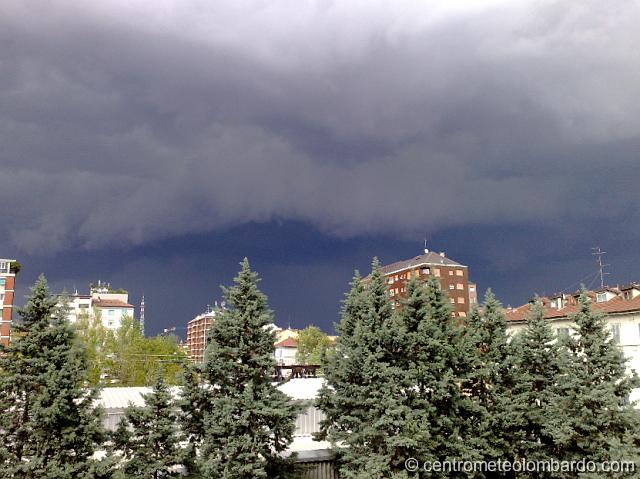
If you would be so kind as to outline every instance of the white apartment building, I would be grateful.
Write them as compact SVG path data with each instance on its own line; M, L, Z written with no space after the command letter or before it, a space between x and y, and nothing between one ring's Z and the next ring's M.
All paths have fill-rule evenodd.
M78 317L84 313L92 317L99 316L104 326L109 329L118 329L122 322L123 318L127 317L134 318L134 306L128 303L128 293L121 290L113 291L108 284L98 282L98 286L92 284L89 295L84 295L76 293L68 297L69 301L69 320L74 324L78 319Z
M592 302L592 310L604 314L614 341L619 344L628 360L628 368L640 374L640 284L634 283L624 287L606 287L599 290L587 292ZM570 319L571 315L578 311L577 301L580 293L570 294L563 293L555 296L539 298L543 303L545 311L545 317L559 335L568 334L573 334L574 325ZM510 308L506 312L509 333L514 333L526 327L526 317L532 303L528 303L517 308ZM640 389L635 389L631 395L630 401L640 400Z

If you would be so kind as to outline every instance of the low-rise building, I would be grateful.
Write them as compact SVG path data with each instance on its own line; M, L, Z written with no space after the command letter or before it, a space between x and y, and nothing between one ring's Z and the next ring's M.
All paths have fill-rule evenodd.
M71 323L75 323L83 315L87 315L89 318L100 317L102 323L106 328L114 330L119 328L124 318L127 317L135 319L135 307L129 303L128 293L121 289L117 290L113 290L108 283L102 283L100 280L97 285L90 285L90 294L84 295L77 292L67 296L69 310L68 317Z
M613 339L621 348L628 360L628 368L640 373L640 285L636 283L623 287L607 287L587 292L591 302L593 311L603 314L606 320ZM575 326L571 320L572 315L579 311L578 299L581 293L577 292L573 294L562 293L549 297L540 297L544 307L545 317L549 322L558 335L573 334ZM512 334L517 332L526 327L526 318L534 300L516 308L508 308L505 314L508 326L508 331ZM630 400L640 399L640 389L636 389L632 394Z
M287 366L296 364L296 357L298 349L298 341L292 337L289 337L277 342L275 345L275 354L276 360L278 365L282 365Z

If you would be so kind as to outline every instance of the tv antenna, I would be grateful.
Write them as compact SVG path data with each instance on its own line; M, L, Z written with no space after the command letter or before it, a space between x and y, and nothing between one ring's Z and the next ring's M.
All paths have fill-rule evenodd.
M604 276L610 274L609 272L605 272L603 269L611 265L607 264L603 264L602 260L602 256L606 254L606 252L601 250L600 246L591 248L591 249L595 251L591 254L597 257L597 261L599 268L599 274L600 278L601 288L604 288Z

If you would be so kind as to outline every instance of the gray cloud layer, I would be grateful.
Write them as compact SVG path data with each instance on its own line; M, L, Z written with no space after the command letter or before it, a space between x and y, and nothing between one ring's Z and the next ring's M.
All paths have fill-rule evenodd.
M637 236L640 127L640 8L638 2L491 1L452 2L326 1L122 1L42 1L0 3L0 212L5 232L0 245L29 253L136 244L189 233L216 230L249 221L288 219L310 222L329 234L346 235L395 231L401 236L462 224L549 222L583 225L619 214L626 232Z

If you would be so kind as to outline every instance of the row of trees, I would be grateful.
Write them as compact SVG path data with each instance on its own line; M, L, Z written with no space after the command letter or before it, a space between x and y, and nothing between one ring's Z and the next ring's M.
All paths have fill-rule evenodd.
M510 340L500 304L489 291L481 309L476 309L466 318L453 317L448 298L434 277L425 284L410 280L400 307L392 310L378 262L374 261L372 274L365 281L356 274L343 305L337 345L325 362L326 381L317 402L327 415L319 437L335 444L342 479L432 477L484 477L479 473L406 471L405 460L412 457L422 461L526 460L531 461L638 460L640 453L640 416L627 400L632 389L639 386L638 378L627 374L623 354L610 336L603 318L591 311L587 295L581 296L579 311L574 317L576 335L559 340L546 321L541 303L532 308L526 329ZM564 477L561 472L504 474L513 477ZM602 471L592 477L605 477ZM577 477L575 471L565 477Z
M499 302L489 293L481 310L474 310L468 318L453 318L448 299L434 278L426 284L410 281L401 308L392 309L378 263L374 262L372 275L365 280L356 275L343 305L337 346L326 350L322 359L327 379L316 404L327 414L319 436L334 443L342 479L439 477L436 472L406 471L405 462L411 456L422 461L514 459L541 460L636 460L640 449L638 412L625 402L632 388L638 387L638 378L626 374L624 357L609 335L602 318L592 313L585 295L575 319L577 334L560 341L548 327L539 304L533 308L526 329L510 341ZM282 457L290 444L299 407L270 382L274 367L272 314L258 286L258 278L245 259L232 287L223 289L228 306L211 329L203 367L186 368L181 396L175 399L161 373L144 407L130 407L114 435L106 435L95 403L97 390L85 388L88 368L86 345L78 339L41 277L20 316L15 340L0 352L0 478L99 478L106 477L155 478L176 475L176 465L184 465L192 476L231 478L284 478L293 473L292 461ZM563 477L561 473L538 472L517 477ZM97 460L95 451L106 450L106 458Z
M99 389L86 387L88 375L92 373L87 353L92 347L85 337L80 339L68 321L66 311L50 293L43 276L37 281L15 327L15 335L10 345L0 349L0 478L156 478L178 476L177 465L185 466L192 477L265 478L285 477L292 469L292 461L281 456L292 440L295 418L301 408L271 383L274 366L274 332L268 327L273 321L265 296L258 289L258 278L245 259L233 287L223 289L228 306L216 321L209 335L205 364L200 368L187 366L183 372L184 387L177 398L170 390L163 371L158 371L152 392L145 396L145 406L130 406L114 434L108 434L103 428L100 408L95 407ZM135 341L139 333L126 326L115 336L123 335L122 341Z

